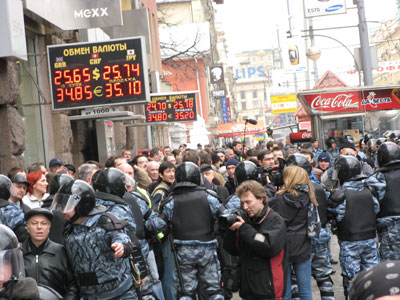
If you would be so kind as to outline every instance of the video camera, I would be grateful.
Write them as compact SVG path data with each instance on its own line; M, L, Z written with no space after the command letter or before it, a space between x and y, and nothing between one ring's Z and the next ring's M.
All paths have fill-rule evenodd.
M258 167L258 180L263 186L267 184L268 184L267 175L269 179L269 181L275 186L281 187L284 184L283 179L283 170L286 164L285 160L281 158L278 158L278 162L272 167Z
M244 210L238 209L239 210L235 210L230 214L224 214L220 216L219 216L218 220L219 226L223 228L227 228L231 226L240 219L238 219L239 216L243 218L246 223L248 219L248 216L246 212Z

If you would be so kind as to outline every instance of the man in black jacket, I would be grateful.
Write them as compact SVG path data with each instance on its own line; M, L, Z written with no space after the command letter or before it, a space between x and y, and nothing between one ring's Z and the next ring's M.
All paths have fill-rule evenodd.
M76 300L80 298L77 285L74 279L71 267L66 254L65 248L61 245L51 241L48 237L50 230L53 214L49 210L41 208L37 208L29 211L24 215L27 222L27 229L30 237L24 242L22 247L24 259L25 272L26 276L34 278L38 284L44 285L53 289L67 300Z
M236 217L236 222L231 225L225 235L224 240L224 247L230 254L239 256L240 268L240 296L245 299L251 300L258 299L281 299L285 293L288 264L285 251L286 245L286 229L284 220L275 212L268 207L266 192L261 184L253 180L249 180L242 183L236 190L236 192L240 199L243 209L240 213L243 217L239 216Z

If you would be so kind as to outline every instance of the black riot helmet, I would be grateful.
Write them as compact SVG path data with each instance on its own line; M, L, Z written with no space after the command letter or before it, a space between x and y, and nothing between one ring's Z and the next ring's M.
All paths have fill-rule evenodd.
M55 195L59 189L59 188L65 184L74 180L72 177L66 174L56 174L51 180L49 184L49 194L51 195Z
M369 140L370 140L374 137L370 134L368 132L366 135L365 133L363 140L365 144L367 144Z
M122 198L126 191L126 174L120 170L116 168L105 168L98 171L96 175L92 179L94 189L97 191L103 192L118 196Z
M308 159L305 155L299 153L295 153L291 155L286 159L286 166L288 166L293 165L298 166L306 170L309 175L311 174L312 168L312 167Z
M344 138L346 140L350 143L354 145L354 137L350 135L345 135Z
M377 148L385 142L387 141L387 138L383 137L379 138L376 140L376 146Z
M325 142L325 143L328 148L332 148L332 144L335 143L337 143L335 138L333 137L328 137Z
M75 209L74 219L70 219L73 223L78 217L88 216L90 211L94 208L96 203L95 194L93 188L86 182L82 180L75 180L66 183L61 187L55 195L53 201L51 205L51 210L59 210L65 213L71 212Z
M22 251L18 248L18 240L14 232L8 227L6 225L0 224L0 281L5 282L21 279L24 277L24 263Z
M377 158L379 167L383 167L394 163L399 163L400 161L400 147L396 144L392 142L384 142L384 143L380 145L377 151Z
M235 182L237 186L241 184L243 182L247 180L257 180L259 171L258 173L257 167L253 162L249 161L242 161L236 166L235 171Z
M1 199L8 200L10 197L10 192L12 185L12 183L10 179L6 176L1 174L0 177L0 197Z
M197 185L201 185L201 175L200 170L198 166L192 162L186 161L181 164L177 167L175 175L176 181L177 183L182 182L189 182L193 183Z
M341 184L342 184L347 181L355 180L359 179L364 178L361 174L362 168L361 166L361 162L355 157L351 155L344 155L346 156L339 157L335 162L333 172L334 170L334 174L332 175L332 179L339 179Z

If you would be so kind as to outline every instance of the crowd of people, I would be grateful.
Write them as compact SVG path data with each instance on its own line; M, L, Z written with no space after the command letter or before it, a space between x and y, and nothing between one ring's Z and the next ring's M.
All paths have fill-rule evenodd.
M247 149L239 140L220 148L198 145L196 149L187 149L185 144L174 150L169 147L159 148L133 156L130 150L123 151L121 155L111 157L103 164L92 160L76 167L57 158L50 159L47 170L43 162L33 163L26 169L14 167L5 175L0 175L0 299L136 299L153 300L230 299L235 291L245 300L268 299L312 299L312 277L316 280L322 300L335 300L332 264L336 263L330 251L331 234L337 234L340 248L339 260L343 279L343 288L346 299L375 299L373 287L360 285L370 273L360 272L367 269L384 274L381 262L398 273L400 254L400 203L397 199L397 184L400 180L400 148L392 139L374 139L368 134L356 145L351 136L340 138L328 137L325 150L320 149L318 140L312 139L309 147L286 146L275 141L261 142L253 149ZM400 294L399 278L392 275L389 292L380 288L379 296Z

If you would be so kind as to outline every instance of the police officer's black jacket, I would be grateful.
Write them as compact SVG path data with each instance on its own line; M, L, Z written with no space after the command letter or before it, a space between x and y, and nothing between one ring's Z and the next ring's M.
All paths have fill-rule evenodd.
M227 188L229 193L229 195L231 195L235 193L236 187L234 181L234 179L232 178L228 178L227 182L225 184L225 188Z
M398 198L400 194L400 164L394 164L393 166L380 168L379 167L378 171L383 173L385 179L386 185L386 190L383 198L380 202L380 210L377 218L381 218L393 216L400 216L400 202Z
M236 231L227 230L224 239L224 248L232 255L239 256L240 268L240 297L247 299L282 299L285 292L285 286L287 275L288 264L286 256L286 229L284 220L279 215L266 205L259 216L248 220Z
M69 263L64 246L56 243L48 239L41 245L43 249L40 251L34 246L29 238L22 244L22 249L24 257L25 276L34 278L38 284L49 286L61 294L65 300L76 300L80 298L79 295L78 287L74 278L70 263Z

